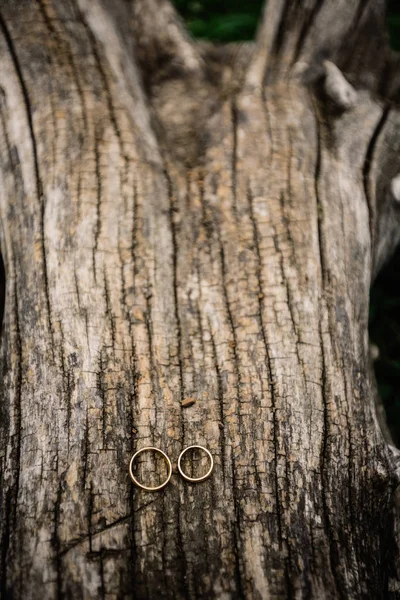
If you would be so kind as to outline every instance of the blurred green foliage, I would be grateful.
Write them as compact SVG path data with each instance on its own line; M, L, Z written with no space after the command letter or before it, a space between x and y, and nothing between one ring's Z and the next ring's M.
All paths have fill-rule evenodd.
M370 338L378 346L380 354L375 363L375 371L381 396L384 402L387 414L388 424L395 442L400 446L400 248L391 261L382 271L371 290L370 315ZM225 0L175 0L175 4L187 23L189 30L195 37L204 38L220 42L227 42L253 39L264 1L262 0ZM388 0L388 29L392 47L400 51L400 0Z
M186 21L189 30L195 37L208 39L220 42L226 42L242 40L248 40L253 38L262 8L263 2L259 0L248 0L244 2L240 0L175 0L175 5Z
M375 362L375 372L379 388L380 395L384 403L386 411L388 424L394 440L399 447L400 443L400 249L398 249L393 258L380 273L371 290L370 301L370 339L379 347L379 357Z
M400 0L388 0L388 25L391 44L394 49L400 51Z
M174 0L175 5L185 20L189 30L194 37L212 40L218 42L227 42L253 39L264 3L263 0L225 0ZM388 0L388 25L392 46L400 51L400 0Z

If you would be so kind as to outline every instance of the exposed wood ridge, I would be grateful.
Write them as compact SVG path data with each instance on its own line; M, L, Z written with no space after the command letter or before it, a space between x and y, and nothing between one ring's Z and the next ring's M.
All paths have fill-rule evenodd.
M349 3L345 0L339 0L333 3L326 0L311 0L300 4L295 0L272 0L267 3L266 11L259 29L254 57L249 70L248 82L256 86L281 76L288 75L298 68L298 63L307 64L310 69L317 70L324 59L329 59L361 81L375 90L379 87L380 76L386 62L389 50L385 25L385 0L361 0ZM362 77L367 71L369 75L369 83Z
M37 199L40 205L40 237L42 261L43 265L44 288L45 302L47 310L47 318L49 334L51 339L51 343L50 348L54 358L54 333L52 319L52 311L49 287L45 237L45 221L46 199L44 195L42 176L40 169L38 156L37 143L33 122L31 102L15 46L9 30L3 17L0 11L0 27L9 50L20 85L25 107L32 148L34 174L35 172Z
M142 70L145 81L152 81L173 76L202 77L204 65L203 61L194 41L192 41L182 21L169 0L133 0L133 26L137 56L142 65Z
M87 109L85 98L76 58L71 50L70 42L63 34L62 27L60 27L60 22L52 18L48 12L48 4L43 0L36 0L38 7L48 31L48 34L54 38L59 46L61 45L66 56L71 72L74 81L77 89L84 123L86 132L88 130Z

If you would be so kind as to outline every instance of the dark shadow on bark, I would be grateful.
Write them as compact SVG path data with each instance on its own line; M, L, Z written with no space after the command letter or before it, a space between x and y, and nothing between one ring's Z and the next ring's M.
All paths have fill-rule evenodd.
M387 423L396 446L400 447L400 246L392 258L383 269L375 281L371 290L370 301L370 319L369 328L371 342L377 346L379 354L375 351L374 367L380 395L386 411Z
M4 313L5 299L5 270L3 260L0 252L0 332L1 334Z

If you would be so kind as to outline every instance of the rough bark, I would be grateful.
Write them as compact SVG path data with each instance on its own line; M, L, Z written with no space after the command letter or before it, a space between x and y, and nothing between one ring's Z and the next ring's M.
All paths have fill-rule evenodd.
M396 598L394 499L398 479L395 460L377 422L367 334L368 300L371 279L398 241L400 210L392 182L400 170L400 121L397 106L397 60L386 49L381 1L313 0L270 0L255 46L216 48L190 41L168 3L161 0L3 0L0 7L0 183L1 247L6 273L6 305L2 337L0 598L256 598ZM175 462L182 447L196 442L209 447L216 461L213 477L198 486L189 486L175 474L165 491L150 495L133 488L127 473L132 451L149 444L163 448ZM181 407L186 397L197 399L189 408Z

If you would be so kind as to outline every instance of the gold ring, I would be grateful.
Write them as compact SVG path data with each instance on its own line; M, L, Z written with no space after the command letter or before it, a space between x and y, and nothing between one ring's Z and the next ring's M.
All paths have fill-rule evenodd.
M129 473L132 480L134 484L142 489L146 490L151 492L159 490L166 486L170 479L172 474L172 465L170 460L166 454L161 450L155 447L144 447L137 451L132 457L130 461L129 468ZM134 462L138 455L146 451L153 451L162 455L167 465L168 472L166 480L161 484L157 486L153 487L146 486L138 481L133 474L133 470L132 470Z
M209 451L205 447L198 445L193 445L184 449L179 456L178 461L178 469L181 475L187 480L191 482L199 482L203 481L209 477L213 469L214 465L213 457ZM181 461L185 453L191 449L198 449L202 450L207 453L210 460L210 467L206 474L198 478L192 478L185 474L181 467Z

